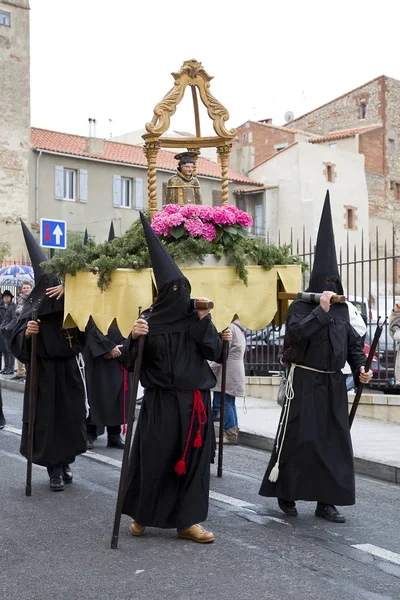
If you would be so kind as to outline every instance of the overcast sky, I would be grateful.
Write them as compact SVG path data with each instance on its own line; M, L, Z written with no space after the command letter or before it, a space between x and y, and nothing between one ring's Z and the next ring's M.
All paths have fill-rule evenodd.
M179 70L185 59L196 58L215 79L211 83L211 92L230 112L229 126L236 127L248 119L273 118L274 124L283 124L286 110L298 116L382 74L400 79L400 50L398 30L400 3L395 0L336 0L328 3L318 0L200 0L196 2L149 0L31 0L31 75L32 125L64 132L88 135L88 116L98 119L97 136L117 135L142 128L152 117L154 107L173 85L171 72ZM173 129L195 132L190 104L184 100L170 123ZM209 127L204 126L202 133L210 133Z

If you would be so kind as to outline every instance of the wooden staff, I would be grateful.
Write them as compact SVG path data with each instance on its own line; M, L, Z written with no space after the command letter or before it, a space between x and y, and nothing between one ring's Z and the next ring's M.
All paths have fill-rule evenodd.
M375 352L384 326L386 322L386 319L380 326L378 318L378 323L370 349L365 366L365 372L367 373L370 369ZM354 419L360 400L363 390L365 384L359 383L354 399L353 403L349 417L349 429L352 426Z
M143 354L145 335L140 335L137 341L137 354L134 367L132 388L130 405L128 415L127 429L125 439L119 486L114 522L111 544L111 549L117 549L123 501L126 488L126 482L130 451L133 428L135 417L136 401L139 383ZM141 306L139 309L139 318L141 313Z
M37 334L32 334L31 339L31 356L30 360L29 397L28 433L27 446L27 462L26 483L25 494L27 497L31 496L33 450L34 434L36 412L37 400ZM31 320L37 321L38 313L38 309L32 309L32 316Z
M229 346L229 341L223 341L223 360L222 364L221 387L220 412L219 433L218 461L217 476L222 478L223 468L222 466L223 462L223 446L224 424L225 399L226 391L226 383L227 361Z
M297 299L315 303L319 304L322 293L304 292L293 293L291 292L278 292L278 300L293 300ZM335 295L331 297L330 302L332 304L340 303L341 304L346 302L347 298L342 295Z

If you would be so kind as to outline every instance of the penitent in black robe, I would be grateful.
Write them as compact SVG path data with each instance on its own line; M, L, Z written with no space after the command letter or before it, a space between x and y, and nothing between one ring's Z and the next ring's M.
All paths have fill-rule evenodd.
M37 406L34 437L33 463L44 466L74 463L76 455L86 452L86 431L85 422L86 416L84 387L76 360L77 355L82 351L80 341L84 337L77 329L62 329L63 313L58 312L41 316L37 345ZM22 438L20 451L23 456L27 456L27 446L29 411L31 340L24 337L27 322L30 317L18 321L13 333L11 344L12 353L22 362L26 364L27 378L24 397Z
M330 374L295 368L293 381L294 397L291 401L287 429L283 444L279 467L279 476L276 482L269 481L268 477L277 460L276 443L259 493L264 496L281 498L290 501L300 500L317 501L327 504L350 505L355 504L355 487L353 457L349 426L347 392L341 370L347 359L357 379L360 367L366 363L361 339L349 323L347 305L333 305L327 314L321 307L302 301L295 301L289 308L286 326L290 344L290 362L324 371L334 371Z
M117 327L110 327L105 337L91 319L86 330L86 341L84 353L90 409L89 424L99 426L114 426L125 424L129 408L130 391L132 376L127 372L123 363L123 357L105 360L104 356L118 345L124 345L125 339Z
M131 452L127 487L122 512L132 517L141 525L158 527L183 529L206 519L208 511L210 464L213 445L213 425L210 407L210 390L215 384L215 378L206 360L221 362L222 358L222 342L209 315L200 320L195 320L186 331L162 333L146 336L140 383L146 388ZM179 476L173 468L182 456L190 427L194 398L193 390L201 390L208 421L202 426L202 447L193 447L198 422L195 420L186 458L187 473ZM126 343L127 351L135 354L136 343L130 337ZM151 329L151 317L149 323Z

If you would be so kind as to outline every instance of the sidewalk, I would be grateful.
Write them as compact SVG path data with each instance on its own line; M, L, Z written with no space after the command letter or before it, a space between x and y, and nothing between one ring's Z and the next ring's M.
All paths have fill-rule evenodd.
M356 472L362 474L387 481L400 484L400 425L363 417L356 417L351 430ZM256 398L246 397L245 408L240 398L236 399L240 431L240 443L259 449L271 450L273 445L281 410L275 401Z
M390 482L400 484L400 424L389 423L375 419L356 416L352 429L352 436L356 473L365 475ZM242 399L237 398L236 403L240 429L240 443L247 446L263 450L272 450L281 409L275 401L258 398L246 397L245 406ZM0 376L1 385L3 389L7 389L23 393L25 384L18 381L10 381L8 377Z

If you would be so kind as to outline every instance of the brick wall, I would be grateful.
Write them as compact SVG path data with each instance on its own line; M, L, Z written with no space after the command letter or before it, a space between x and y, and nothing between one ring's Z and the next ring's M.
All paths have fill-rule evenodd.
M393 220L396 227L400 227L400 201L395 197L396 189L396 184L400 184L400 81L395 80L390 78L386 78L386 139L386 171L387 175L386 192L387 202L393 206Z
M379 123L383 121L383 107L382 96L384 83L384 78L381 77L366 84L311 112L304 116L292 121L288 125L289 129L291 127L319 134L326 134L332 131L365 126ZM360 118L360 104L363 99L366 103L366 113L365 118Z
M236 148L250 146L254 148L254 163L253 167L261 163L267 158L276 152L275 145L287 144L289 145L295 141L295 133L286 131L282 128L278 128L254 122L249 121L237 129L237 135L238 139L233 146L233 153Z

